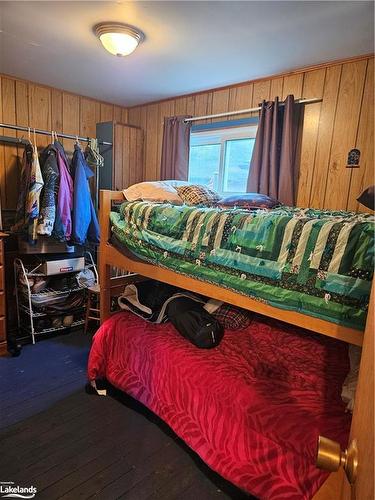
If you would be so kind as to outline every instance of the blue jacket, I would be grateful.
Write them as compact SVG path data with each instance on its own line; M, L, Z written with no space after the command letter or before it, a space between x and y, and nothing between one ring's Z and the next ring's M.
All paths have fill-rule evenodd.
M96 213L93 204L88 179L95 175L88 166L79 146L75 145L75 149L72 161L72 171L74 178L73 227L71 242L76 244L83 245L87 242L98 244L100 240L100 231Z

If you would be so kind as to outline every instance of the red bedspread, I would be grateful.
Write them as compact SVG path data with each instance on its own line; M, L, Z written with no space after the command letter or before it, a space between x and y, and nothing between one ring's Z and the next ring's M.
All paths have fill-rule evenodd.
M178 335L171 324L152 325L126 311L114 316L105 323L95 335L89 359L88 374L90 380L105 378L115 386L136 398L160 417L213 469L225 478L261 499L286 500L311 498L327 477L326 473L320 471L314 466L318 433L346 445L350 424L350 416L344 413L344 405L340 399L341 386L348 369L347 345L321 335L314 335L269 319L257 317L248 329L240 331L227 331L220 346L211 350L200 350Z

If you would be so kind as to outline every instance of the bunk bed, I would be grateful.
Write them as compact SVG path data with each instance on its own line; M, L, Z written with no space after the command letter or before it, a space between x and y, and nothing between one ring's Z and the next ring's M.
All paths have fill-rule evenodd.
M123 248L119 249L119 245L113 244L110 217L112 202L118 202L125 201L122 192L103 190L101 194L100 215L101 237L99 267L99 272L101 287L101 317L102 321L108 318L110 313L110 290L113 285L111 281L111 266L115 266L132 272L142 276L160 281L228 303L275 319L350 343L358 346L362 345L364 327L363 312L362 313L362 325L359 319L350 323L330 321L310 314L305 314L298 311L276 307L266 301L253 298L226 287L178 272L166 266L155 265L135 256L135 254ZM361 309L366 309L366 305Z
M88 365L88 376L91 383L102 378L137 399L164 420L212 469L241 488L262 499L309 499L321 491L329 474L316 468L315 461L318 435L323 434L345 446L350 428L350 418L340 397L341 387L348 370L347 343L361 346L363 337L362 329L336 323L296 311L279 308L228 288L148 262L130 252L114 238L112 204L121 204L124 200L122 192L100 191L101 242L99 251L100 309L102 325L94 337ZM152 325L128 312L110 315L112 290L120 283L110 275L112 266L232 304L257 313L250 327L241 331L227 331L219 347L206 351L199 350L178 335L171 324Z

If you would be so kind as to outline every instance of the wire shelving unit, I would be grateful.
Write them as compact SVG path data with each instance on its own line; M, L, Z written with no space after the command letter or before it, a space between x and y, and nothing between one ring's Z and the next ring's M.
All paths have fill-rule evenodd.
M73 329L84 324L84 319L85 301L83 296L83 304L75 308L74 306L68 311L57 310L54 312L47 312L43 311L43 300L56 298L57 301L63 301L65 295L67 299L73 293L81 291L85 294L86 285L77 282L68 286L57 289L51 287L47 287L39 292L33 292L30 280L46 277L41 271L42 262L35 266L25 265L21 259L17 258L14 262L15 285L18 326L19 330L31 335L32 344L35 344L37 336L45 334ZM73 321L65 326L62 320L56 322L55 326L43 325L39 327L38 322L53 317L59 318L73 315ZM91 269L94 275L96 284L98 282L98 275L95 263L90 252L85 252L85 269ZM64 277L71 275L77 274L77 270L47 277L48 278Z

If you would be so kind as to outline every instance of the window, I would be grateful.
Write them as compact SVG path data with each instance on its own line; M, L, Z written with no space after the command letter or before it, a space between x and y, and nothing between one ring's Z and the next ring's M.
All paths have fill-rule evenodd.
M256 134L258 118L194 126L191 132L188 182L205 185L224 195L246 193L246 188L250 162Z

